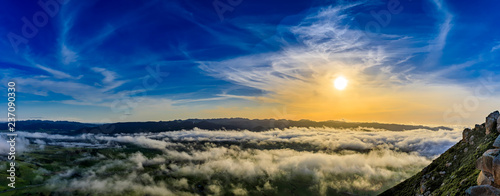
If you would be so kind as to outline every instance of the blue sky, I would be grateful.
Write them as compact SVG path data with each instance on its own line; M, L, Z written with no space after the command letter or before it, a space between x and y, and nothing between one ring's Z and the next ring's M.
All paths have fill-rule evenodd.
M313 1L309 2L271 1L92 1L39 1L50 6L40 6L37 1L20 0L5 2L0 9L0 34L4 35L0 43L0 63L2 88L6 91L7 81L17 81L18 119L48 119L98 122L136 121L226 117L275 118L326 120L375 121L413 123L456 124L479 123L487 113L499 108L498 93L499 83L493 81L499 76L500 26L498 27L500 3L493 1L470 2L433 0L423 1ZM340 92L331 89L330 81L341 74L349 80L348 90Z

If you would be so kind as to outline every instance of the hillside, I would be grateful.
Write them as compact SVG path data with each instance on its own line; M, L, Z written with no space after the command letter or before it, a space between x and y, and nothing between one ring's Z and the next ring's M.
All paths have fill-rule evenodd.
M30 132L40 132L58 134L69 134L86 127L94 127L98 124L84 123L68 121L61 121L39 120L24 120L22 121L16 121L16 130ZM8 125L7 127L7 122L0 122L0 131L7 131Z
M264 131L276 128L281 129L293 127L326 127L348 129L361 127L366 128L384 129L392 131L399 131L419 129L426 129L435 131L440 130L451 130L451 128L445 127L433 127L418 125L389 124L381 123L355 122L331 121L323 121L319 122L307 120L301 120L297 121L280 119L281 120L269 119L256 119L234 118L226 118L222 119L193 119L155 122L126 122L109 124L88 128L83 128L74 133L125 133L148 132L156 132L173 131L185 129L186 130L196 128L211 130L219 130L223 129L259 131Z
M66 121L32 120L16 121L16 130L30 132L41 132L53 134L76 135L84 133L127 133L150 132L161 132L168 131L187 130L195 128L210 130L218 130L225 129L259 131L264 131L275 128L282 129L292 127L326 127L348 129L361 127L366 128L384 129L392 131L399 131L419 129L426 129L435 131L440 130L451 130L451 128L441 126L439 127L432 127L420 125L389 124L383 123L357 122L329 121L323 121L319 122L307 120L301 120L297 121L280 119L281 120L269 119L224 118L219 119L195 119L149 122L125 122L106 124L100 124L85 123ZM7 126L7 122L0 122L0 131L6 131Z
M500 136L499 138L500 127L498 122L500 114L497 111L492 113L486 118L486 122L480 125L476 125L473 129L466 128L463 132L463 139L449 149L421 171L415 175L379 195L382 196L413 195L436 196L441 195L445 196L462 195L500 195L500 190L493 187L500 187L500 157L498 154L499 150L494 147L500 147ZM494 178L499 175L499 179Z

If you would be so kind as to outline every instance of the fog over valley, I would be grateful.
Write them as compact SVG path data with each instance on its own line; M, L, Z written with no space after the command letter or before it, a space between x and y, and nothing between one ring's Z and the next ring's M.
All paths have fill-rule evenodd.
M22 163L43 165L32 173L44 188L62 191L78 190L91 193L108 194L129 193L160 195L197 195L201 194L218 195L226 194L247 195L266 193L271 194L304 194L323 195L348 193L373 195L379 193L412 176L462 138L461 129L441 130L418 129L403 131L390 131L383 129L360 127L354 129L292 127L258 132L243 130L215 130L195 129L152 133L116 134L90 134L70 135L50 134L38 132L18 132L17 150ZM8 152L9 145L0 143L0 153L4 154Z

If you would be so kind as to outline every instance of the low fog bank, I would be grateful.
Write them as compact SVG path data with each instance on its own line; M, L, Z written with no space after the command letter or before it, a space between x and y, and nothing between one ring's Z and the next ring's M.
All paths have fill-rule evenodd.
M205 150L180 153L176 151L168 151L164 154L149 158L138 152L120 159L110 159L102 158L99 164L90 168L72 168L61 174L52 178L49 182L49 186L63 190L72 190L76 189L106 193L113 193L133 190L141 194L167 195L171 193L180 194L188 194L202 191L208 194L216 194L255 195L257 190L268 194L277 194L284 190L288 191L294 188L283 188L291 186L299 191L324 195L334 192L348 192L372 194L388 188L397 183L411 176L421 168L430 163L430 160L415 154L401 153L386 150L374 151L364 154L359 153L347 154L333 154L302 152L287 149L277 150L241 150L237 146L225 147L214 147L206 146ZM147 172L153 168L155 172Z
M411 176L430 163L433 159L460 140L461 136L461 129L433 131L425 129L398 132L376 129L289 128L260 132L225 130L214 131L199 129L154 133L122 134L107 135L99 134L86 134L73 136L39 133L18 132L18 142L15 146L24 151L42 149L46 146L53 146L115 149L117 156L89 155L81 159L99 160L98 164L88 168L81 167L61 168L63 172L53 176L45 185L60 190L86 190L103 194L110 193L133 191L140 194L165 195L174 194L180 195L201 194L231 194L240 195L261 193L274 194L300 193L325 195L335 193L376 194ZM159 150L159 154L149 157L140 152L128 154L122 152L128 143L142 148ZM5 154L8 150L7 142L0 142L0 153ZM0 136L5 140L5 135Z
M425 129L421 129L399 132L389 131L381 129L370 129L366 128L352 129L317 128L298 128L297 127L282 130L278 129L262 132L226 130L215 131L199 129L154 133L122 134L105 135L101 134L86 134L74 136L40 133L18 132L18 140L16 144L21 149L25 149L27 144L56 145L71 147L94 147L99 148L117 146L116 142L121 143L131 143L146 148L165 150L170 147L183 146L180 144L205 142L243 144L257 148L262 147L280 149L284 147L300 146L312 151L333 151L350 150L363 152L376 149L387 149L404 152L414 152L431 159L439 155L461 139L461 129L433 131ZM6 153L9 147L6 142L0 142L0 153ZM5 134L0 134L2 139L6 139ZM26 138L31 140L22 140Z

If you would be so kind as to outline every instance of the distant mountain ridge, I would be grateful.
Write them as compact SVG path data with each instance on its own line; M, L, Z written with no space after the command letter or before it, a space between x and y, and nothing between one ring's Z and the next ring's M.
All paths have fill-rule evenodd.
M42 132L72 135L86 133L103 133L107 134L124 133L153 132L158 132L184 130L196 128L211 130L224 130L222 129L260 131L264 131L277 128L282 129L292 127L326 127L347 129L360 127L365 128L385 129L391 131L399 131L419 129L438 130L452 130L451 128L442 126L436 127L432 127L420 125L412 125L394 124L367 122L323 121L319 122L308 120L301 120L295 121L291 120L259 119L233 118L221 118L217 119L194 119L151 122L124 122L98 125L98 124L63 121L31 120L16 122L16 129L21 131L38 132ZM7 123L0 123L0 130L6 130Z
M88 123L84 123L69 121L61 121L39 120L25 120L21 121L16 121L15 125L15 129L18 131L42 132L48 133L61 134L69 133L87 127L91 127L98 126L98 124ZM0 131L6 131L8 126L8 122L0 122Z
M382 129L386 129L392 131L400 131L418 129L427 129L436 131L440 129L445 130L452 130L452 129L444 126L436 127L431 127L419 125L384 124L380 123L360 123L354 122L328 121L318 122L307 120L294 121L292 120L258 119L232 118L226 118L222 119L193 119L155 122L128 122L108 124L80 130L77 132L88 133L124 133L147 132L158 132L184 130L196 128L211 130L224 130L222 129L234 130L264 131L277 128L282 129L292 127L316 127L349 128L356 128L361 127Z

